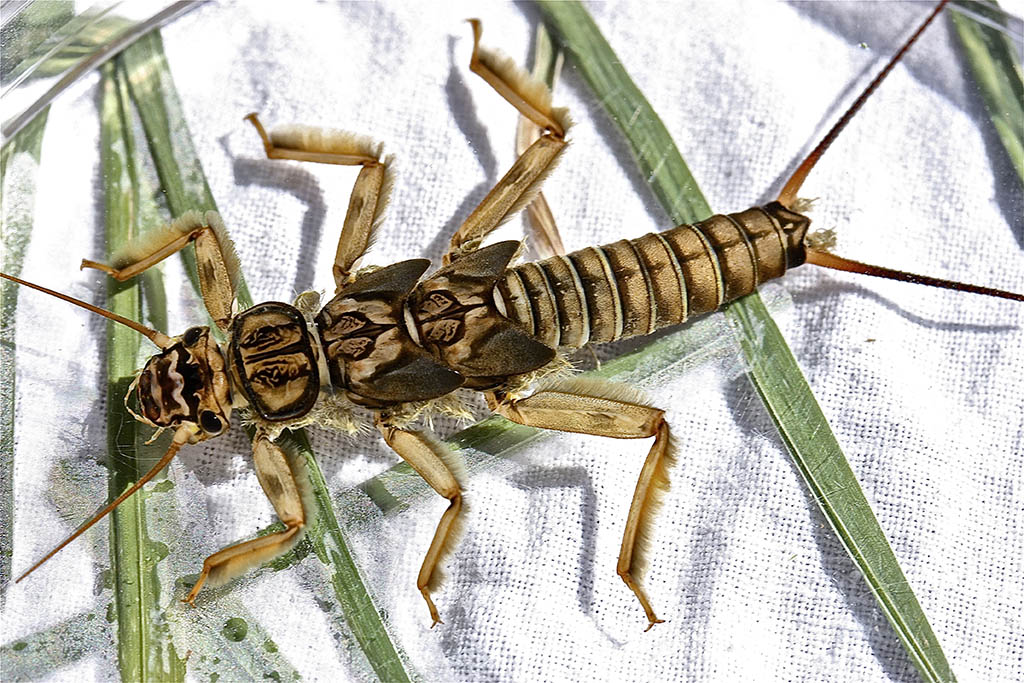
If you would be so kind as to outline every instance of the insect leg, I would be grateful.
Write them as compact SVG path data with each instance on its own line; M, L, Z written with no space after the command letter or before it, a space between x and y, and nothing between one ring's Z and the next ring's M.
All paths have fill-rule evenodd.
M302 472L295 471L302 466L298 459L289 457L283 450L264 435L259 435L254 441L253 450L254 464L259 482L286 528L282 531L227 547L209 556L205 561L199 578L183 601L195 606L195 599L204 584L218 585L243 573L250 568L270 560L288 551L301 537L302 532L310 520L311 510L303 504L308 493L304 488L305 477Z
M461 489L453 471L455 464L447 448L426 432L403 430L388 424L385 417L379 416L376 423L388 445L400 456L440 495L451 502L441 517L417 578L417 586L426 602L432 619L432 626L442 622L430 594L440 581L441 575L438 565L441 558L452 546L458 531L458 516L463 506Z
M531 76L506 56L480 47L480 40L482 33L482 23L476 19L470 19L474 40L474 46L469 68L491 85L494 90L524 115L545 130L560 138L564 138L568 125L566 109L551 107L551 92L543 82Z
M443 259L446 265L465 251L473 250L486 235L506 220L532 202L548 173L552 171L559 156L566 146L565 133L569 125L566 110L551 107L551 93L545 84L535 79L507 58L482 49L479 43L482 28L478 20L470 20L474 35L474 48L469 69L482 77L505 99L525 116L546 131L532 143L475 209L452 237L449 250Z
M538 192L534 200L527 207L527 217L539 256L543 259L566 253L553 213L542 191ZM538 24L535 36L534 66L531 75L534 79L548 83L553 88L560 73L563 61L563 54L560 50L553 52L551 39L543 24ZM515 147L517 155L522 155L530 145L542 135L544 129L525 116L520 115L517 125ZM554 58L548 62L547 57L548 53L554 53Z
M349 205L337 248L333 273L338 291L348 281L355 263L365 252L372 242L374 233L381 221L392 185L392 178L389 168L390 158L381 158L381 145L367 138L341 131L294 125L275 130L268 134L261 124L256 114L252 113L245 118L254 125L262 140L269 159L287 159L339 165L362 165L361 170L351 193Z
M231 319L239 270L239 263L231 241L218 214L210 210L204 215L191 210L163 228L125 247L113 255L111 266L84 259L80 267L99 269L121 282L137 275L194 242L201 293L210 316L222 330L226 331Z
M493 411L516 423L540 428L619 438L636 438L655 437L640 474L629 511L617 566L617 573L638 598L649 621L648 630L655 624L663 621L657 617L636 575L643 569L643 546L649 524L659 504L659 494L668 488L668 470L674 461L670 432L662 410L646 405L641 397L629 387L608 382L574 379L546 385L527 398L513 399L496 394L489 395L489 405Z

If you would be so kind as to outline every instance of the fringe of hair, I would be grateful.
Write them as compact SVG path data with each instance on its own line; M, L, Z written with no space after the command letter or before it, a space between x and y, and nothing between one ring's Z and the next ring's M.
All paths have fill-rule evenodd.
M214 232L229 278L233 291L237 290L240 268L240 263L233 243L228 236L223 221L216 211L207 211L204 215L198 211L188 211L159 229L151 230L116 250L111 259L111 266L119 269L136 262L165 247L183 235L205 227L209 228Z
M171 222L158 229L150 230L120 247L111 256L111 266L119 269L136 262L162 248L187 233L204 226L203 217L199 211L188 211Z
M380 160L383 147L382 143L378 142L367 136L337 129L315 127L298 124L291 124L277 127L269 133L270 140L275 147L318 153L362 156Z
M383 219L386 207L389 204L395 181L395 174L394 155L386 155L381 162L385 169L383 181L379 190L377 203L371 226L371 231L367 243L367 251L372 247L376 239L380 225L383 223Z
M354 436L369 434L372 430L372 420L358 412L355 405L341 392L330 392L322 391L312 409L304 415L294 419L278 422L267 421L254 411L245 407L241 408L242 424L250 425L267 434L271 440L275 440L285 430L292 430L314 425L335 430Z
M477 51L478 60L506 83L533 108L550 116L566 132L572 127L573 123L568 113L568 108L552 106L552 92L545 82L535 77L524 69L513 59L500 51L480 46Z
M504 215L495 228L505 223L518 214L534 201L543 188L543 184L550 175L557 167L568 144L567 141L554 158L550 161L546 167L537 177L520 195Z
M207 211L204 216L206 225L212 229L217 239L223 260L227 270L233 292L237 293L238 283L240 279L240 262L234 244L228 235L226 228L220 215L214 211Z
M427 585L427 589L432 593L437 591L446 578L445 565L447 561L463 536L465 531L464 519L468 509L465 497L460 494L459 499L460 510L451 523L446 537Z
M636 405L650 405L650 399L645 393L629 385L596 378L569 377L567 378L552 378L539 383L534 393L545 391L558 392L603 399Z
M643 577L648 565L647 560L653 532L653 523L664 502L664 496L670 487L669 471L676 464L676 446L667 424L663 423L659 429L664 429L666 442L663 453L658 459L643 501L639 519L631 569L632 576L638 581Z

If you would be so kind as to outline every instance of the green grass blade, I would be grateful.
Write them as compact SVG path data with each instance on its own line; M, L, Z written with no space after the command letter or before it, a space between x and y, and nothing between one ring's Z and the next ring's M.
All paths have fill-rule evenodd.
M409 681L410 677L386 631L345 541L322 473L316 462L304 430L283 434L285 446L291 448L299 457L304 458L311 477L319 514L315 527L310 533L315 551L322 561L331 565L333 570L330 578L336 597L348 624L377 676L384 681Z
M17 17L11 31L15 38L15 48L0 61L0 73L5 89L13 83L58 75L94 53L132 25L132 21L113 13L115 6L89 8L79 14L74 15L74 3L68 2L35 3Z
M86 73L98 68L140 37L196 5L183 0L170 4L144 20L131 21L110 13L119 3L97 8L88 7L78 15L74 15L74 2L33 2L3 27L3 52L0 56L0 85L3 89L3 116L11 115L2 122L3 136L12 137L62 92ZM32 79L49 80L52 84L40 95Z
M158 492L158 487L131 496L111 514L111 581L114 590L119 666L123 680L183 680L186 667L168 638L160 609L161 587L156 564L167 555L166 545L150 537L146 513L150 497L168 495ZM126 114L127 88L111 63L102 69L101 140L106 237L109 251L138 236L141 181L136 164L137 149ZM107 328L108 410L107 425L110 474L109 495L114 498L143 476L152 464L153 449L144 446L138 423L125 408L123 400L135 375L142 340L134 330L110 321ZM119 283L111 279L107 285L107 309L136 321L142 318L141 286L136 282Z
M36 3L24 8L9 20L5 18L2 34L4 49L0 55L0 85L5 87L33 64L39 61L45 52L43 46L65 31L65 29L74 18L74 3L70 0L54 0L46 3ZM34 60L31 55L38 55Z
M25 128L5 144L0 153L0 270L11 275L20 275L34 220L35 192L35 177L39 167L43 134L49 111L48 107ZM0 585L4 586L2 601L11 577L14 515L13 482L14 423L16 394L15 381L15 316L20 286L5 280L0 283L0 528Z
M979 87L989 117L1020 181L1024 184L1024 82L1019 55L1020 46L1014 46L1005 32L971 19L954 8L950 15L973 75ZM963 2L958 3L961 7L1005 28L1006 19L996 2Z
M137 42L121 56L129 75L132 97L141 118L154 162L172 214L179 215L188 210L216 210L215 204L189 133L179 97L173 83L158 33L153 33ZM347 623L374 671L381 679L399 681L410 679L366 589L365 584L348 550L321 472L303 432L282 435L284 445L306 461L317 506L317 523L308 535L317 554L330 568L336 598ZM243 280L237 292L240 306L244 309L252 305L252 298ZM183 252L195 285L195 259L190 249Z
M176 217L190 210L205 211L217 208L189 134L180 100L174 88L158 31L142 38L118 57L127 71L132 99L138 110L164 195L171 215ZM199 288L194 251L186 248L181 254L194 289L198 292ZM242 309L252 306L253 302L244 279L240 277L238 296Z
M786 343L756 294L726 306L725 314L739 325L743 350L750 368L750 377L784 439L790 453L831 526L866 579L879 604L920 674L927 680L953 680L953 674L918 601L907 587L906 579L842 452ZM674 222L694 222L712 213L663 124L628 75L586 11L577 2L541 3L542 11L563 48L571 55L596 98L625 135L644 178Z

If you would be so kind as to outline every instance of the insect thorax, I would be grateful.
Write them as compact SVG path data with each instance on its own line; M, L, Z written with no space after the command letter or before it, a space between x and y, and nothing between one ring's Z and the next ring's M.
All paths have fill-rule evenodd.
M426 259L413 259L361 274L345 286L317 315L315 321L332 385L347 392L352 402L369 407L383 407L400 403L427 400L450 393L462 385L463 377L433 360L411 337L405 319L405 299L429 264Z
M232 322L231 339L228 346L231 371L235 386L243 392L253 410L263 419L273 422L291 420L306 414L314 407L320 391L320 379L317 357L305 318L302 313L292 306L278 302L266 302L253 307L237 315Z
M533 338L499 312L494 297L495 284L519 246L516 242L503 242L466 254L419 283L430 261L415 259L360 273L318 312L311 326L299 310L284 303L265 303L243 312L234 318L229 353L233 380L258 415L268 422L287 422L306 415L316 404L321 382L318 360L321 352L330 387L343 391L354 403L375 409L436 399L464 386L477 389L490 388L551 363L556 352Z
M346 389L354 402L376 407L438 398L462 386L484 390L504 383L508 378L529 373L551 362L556 352L531 337L497 310L493 289L519 247L517 242L503 242L465 254L419 283L419 279L430 263L420 258L361 274L324 307L315 319L333 386Z

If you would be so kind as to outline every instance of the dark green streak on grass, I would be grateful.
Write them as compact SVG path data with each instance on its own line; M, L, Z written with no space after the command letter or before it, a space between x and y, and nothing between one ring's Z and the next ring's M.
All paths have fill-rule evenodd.
M972 2L962 0L958 5L1004 27L1003 31L982 24L955 10L950 11L951 19L982 97L987 112L1020 182L1024 185L1024 86L1019 55L1020 47L1012 43L1005 31L1006 18L996 2Z
M117 623L119 666L123 680L180 681L184 676L184 663L177 655L160 616L160 586L155 564L167 554L165 546L149 537L145 500L151 495L168 495L140 491L125 501L111 514L110 543ZM124 80L111 63L102 68L101 139L106 238L110 250L138 236L139 228L140 181L136 157L138 151L127 117L127 89ZM152 449L145 447L139 425L124 407L123 399L135 374L141 339L137 332L109 321L107 331L108 410L107 425L110 477L109 496L114 498L144 475L152 462ZM110 278L107 287L107 309L136 321L142 318L141 292L138 282L118 283Z

